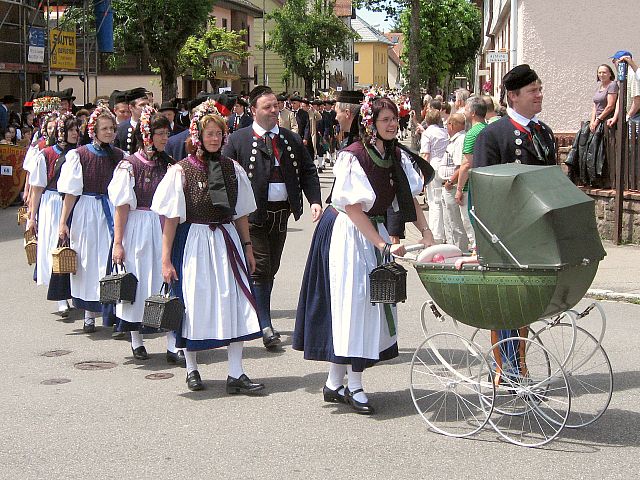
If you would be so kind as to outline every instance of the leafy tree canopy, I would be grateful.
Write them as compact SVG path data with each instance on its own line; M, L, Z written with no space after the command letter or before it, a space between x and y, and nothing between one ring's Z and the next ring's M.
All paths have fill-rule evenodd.
M183 0L112 0L114 15L114 41L117 50L114 57L127 53L136 53L143 51L151 66L159 69L162 82L162 100L176 97L177 92L178 54L189 37L205 30L206 23L213 6L213 0L200 0L188 2Z
M304 79L305 83L305 94L310 95L313 88L313 82L322 79L328 60L351 58L351 52L348 42L357 38L357 34L334 14L334 0L287 0L283 7L267 15L267 19L273 19L276 25L269 33L269 39L266 43L267 48L279 54L282 58L286 69L285 74L289 75L294 74Z
M447 75L452 76L463 72L467 64L474 59L479 47L481 39L481 13L475 5L465 0L420 0L420 19L419 42L421 46L419 54L419 66L418 70L421 84L427 84L431 87L442 84ZM410 17L409 11L405 10L400 17L400 23L402 30L409 38L412 34L409 27ZM408 53L405 45L404 56Z

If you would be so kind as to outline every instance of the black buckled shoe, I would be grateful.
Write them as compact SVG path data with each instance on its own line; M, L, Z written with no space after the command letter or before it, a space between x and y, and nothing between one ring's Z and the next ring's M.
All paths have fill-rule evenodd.
M227 377L226 392L229 394L251 394L259 391L264 389L264 384L252 382L246 374L242 374L239 378Z
M272 349L276 347L281 344L280 333L275 330L271 327L266 327L262 330L263 334L263 342L264 346L268 349Z
M140 346L135 349L132 348L132 351L134 359L139 360L145 360L149 359L149 356L144 346Z
M177 352L172 352L167 349L166 356L166 360L168 364L172 364L177 365L183 368L186 368L186 362L183 350L180 350Z
M115 339L123 339L125 336L125 332L117 329L118 328L116 324L113 325L112 338Z
M83 326L83 332L86 333L94 333L96 332L96 328L95 323L84 323Z
M188 374L186 378L186 382L189 390L194 391L198 391L206 389L200 377L198 370L194 370Z
M345 388L344 396L347 404L349 404L356 413L365 415L369 415L374 413L373 407L367 402L359 402L352 397L356 394L365 391L362 389L358 389L352 392L348 388Z
M323 396L325 402L334 403L347 403L345 397L345 387L341 386L334 390L331 389L325 385L323 388Z

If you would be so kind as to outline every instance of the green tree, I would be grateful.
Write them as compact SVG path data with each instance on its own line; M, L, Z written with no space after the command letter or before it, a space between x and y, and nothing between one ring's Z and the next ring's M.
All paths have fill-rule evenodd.
M246 48L246 44L242 39L247 31L229 31L215 26L215 18L211 17L208 21L206 31L202 34L193 35L188 38L178 55L178 71L180 74L189 72L194 80L209 80L211 86L215 89L217 85L213 68L209 61L209 57L212 52L219 51L226 51L236 54L241 59L249 58L249 54Z
M480 46L481 37L481 14L477 6L465 0L420 0L419 16L407 10L402 13L400 17L401 28L409 38L410 44L416 30L410 24L418 17L419 23L417 31L419 32L418 41L420 45L417 62L418 66L417 71L419 82L427 87L429 92L433 92L438 85L442 85L446 78L450 78L457 74L466 73L469 63L473 62ZM408 56L411 52L406 46L404 54Z
M481 42L481 14L477 6L466 0L358 0L356 4L377 11L386 12L388 17L398 20L406 39L403 55L408 64L409 91L412 105L421 106L420 86L425 86L432 92L441 81L463 71L466 65L473 61ZM420 118L420 107L414 109Z
M357 34L334 14L334 0L287 0L282 8L278 9L267 15L267 19L272 19L276 22L273 30L269 34L269 39L266 43L267 48L279 54L282 58L287 73L296 75L304 80L306 95L311 95L314 82L322 80L328 60L351 58L351 53L348 42L357 38Z
M418 67L421 45L419 41L420 16L420 4L421 0L356 0L356 6L361 7L366 7L371 10L381 12L385 12L388 18L394 19L396 24L400 21L400 16L402 12L409 11L411 20L410 29L415 32L413 36L408 35L406 30L402 30L405 35L406 55L402 55L408 64L408 82L410 99L419 120L422 120L420 107L422 99L420 89L420 83Z
M183 0L113 0L112 4L114 12L114 40L116 51L112 58L122 58L122 54L142 52L152 67L159 69L162 86L162 101L177 97L177 78L179 74L178 55L189 37L205 30L206 23L213 6L214 0L199 0L190 2Z

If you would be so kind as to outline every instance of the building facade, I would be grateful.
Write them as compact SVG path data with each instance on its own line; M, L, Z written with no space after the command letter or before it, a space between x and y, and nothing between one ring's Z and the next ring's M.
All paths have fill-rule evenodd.
M56 90L72 87L77 98L76 103L81 104L88 102L94 102L96 97L107 96L115 89L121 90L138 87L143 87L154 93L154 100L159 103L162 99L162 91L160 77L151 71L145 58L141 56L130 56L124 66L113 72L109 70L104 62L99 65L98 70L99 77L95 83L91 80L90 87L87 95L85 95L85 85L80 77L72 75L64 75L51 87ZM254 26L262 16L262 10L256 7L248 0L218 0L215 5L210 15L216 19L216 26L227 30L246 31L243 39L249 48L256 43L256 36L254 30ZM230 88L237 93L250 91L255 85L255 69L254 60L252 56L241 62L238 69L239 77L218 79L218 87ZM188 74L178 78L178 98L192 98L200 91L211 91L212 87L207 80L193 80Z
M389 88L389 70L388 72L389 55L388 51L394 45L384 35L361 18L357 17L352 22L352 27L356 32L360 38L355 41L354 50L354 84L355 88L367 88L373 86L383 88Z
M640 47L633 35L640 23L640 11L637 0L603 0L597 3L590 0L485 0L478 2L483 12L483 41L478 61L478 71L488 70L487 75L479 76L476 82L476 91L489 79L492 83L494 95L499 96L502 76L514 65L526 63L536 70L544 85L544 105L541 117L558 133L574 132L578 130L581 121L589 118L592 106L592 97L597 87L596 72L599 64L611 64L609 57L618 50L629 50L640 59ZM500 51L508 54L508 62L489 63L488 58L491 51Z
M387 39L392 42L393 46L388 50L389 58L388 68L389 86L391 88L403 89L404 85L404 79L402 75L402 71L405 65L401 58L402 50L404 46L404 35L400 32L383 33Z

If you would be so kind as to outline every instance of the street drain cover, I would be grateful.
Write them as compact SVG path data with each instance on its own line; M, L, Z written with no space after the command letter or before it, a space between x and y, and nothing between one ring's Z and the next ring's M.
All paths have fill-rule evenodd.
M66 350L51 350L53 351L48 351L42 354L42 356L47 357L57 357L67 355L73 352Z
M166 372L159 372L161 373L156 373L150 374L145 376L146 379L153 380L159 380L168 379L174 377L174 374Z
M70 383L71 381L70 379L62 378L53 378L51 379L47 379L40 382L43 385L56 385Z
M81 362L74 364L75 368L82 370L103 370L115 368L117 366L116 363L111 362L99 361L84 361L86 362Z

